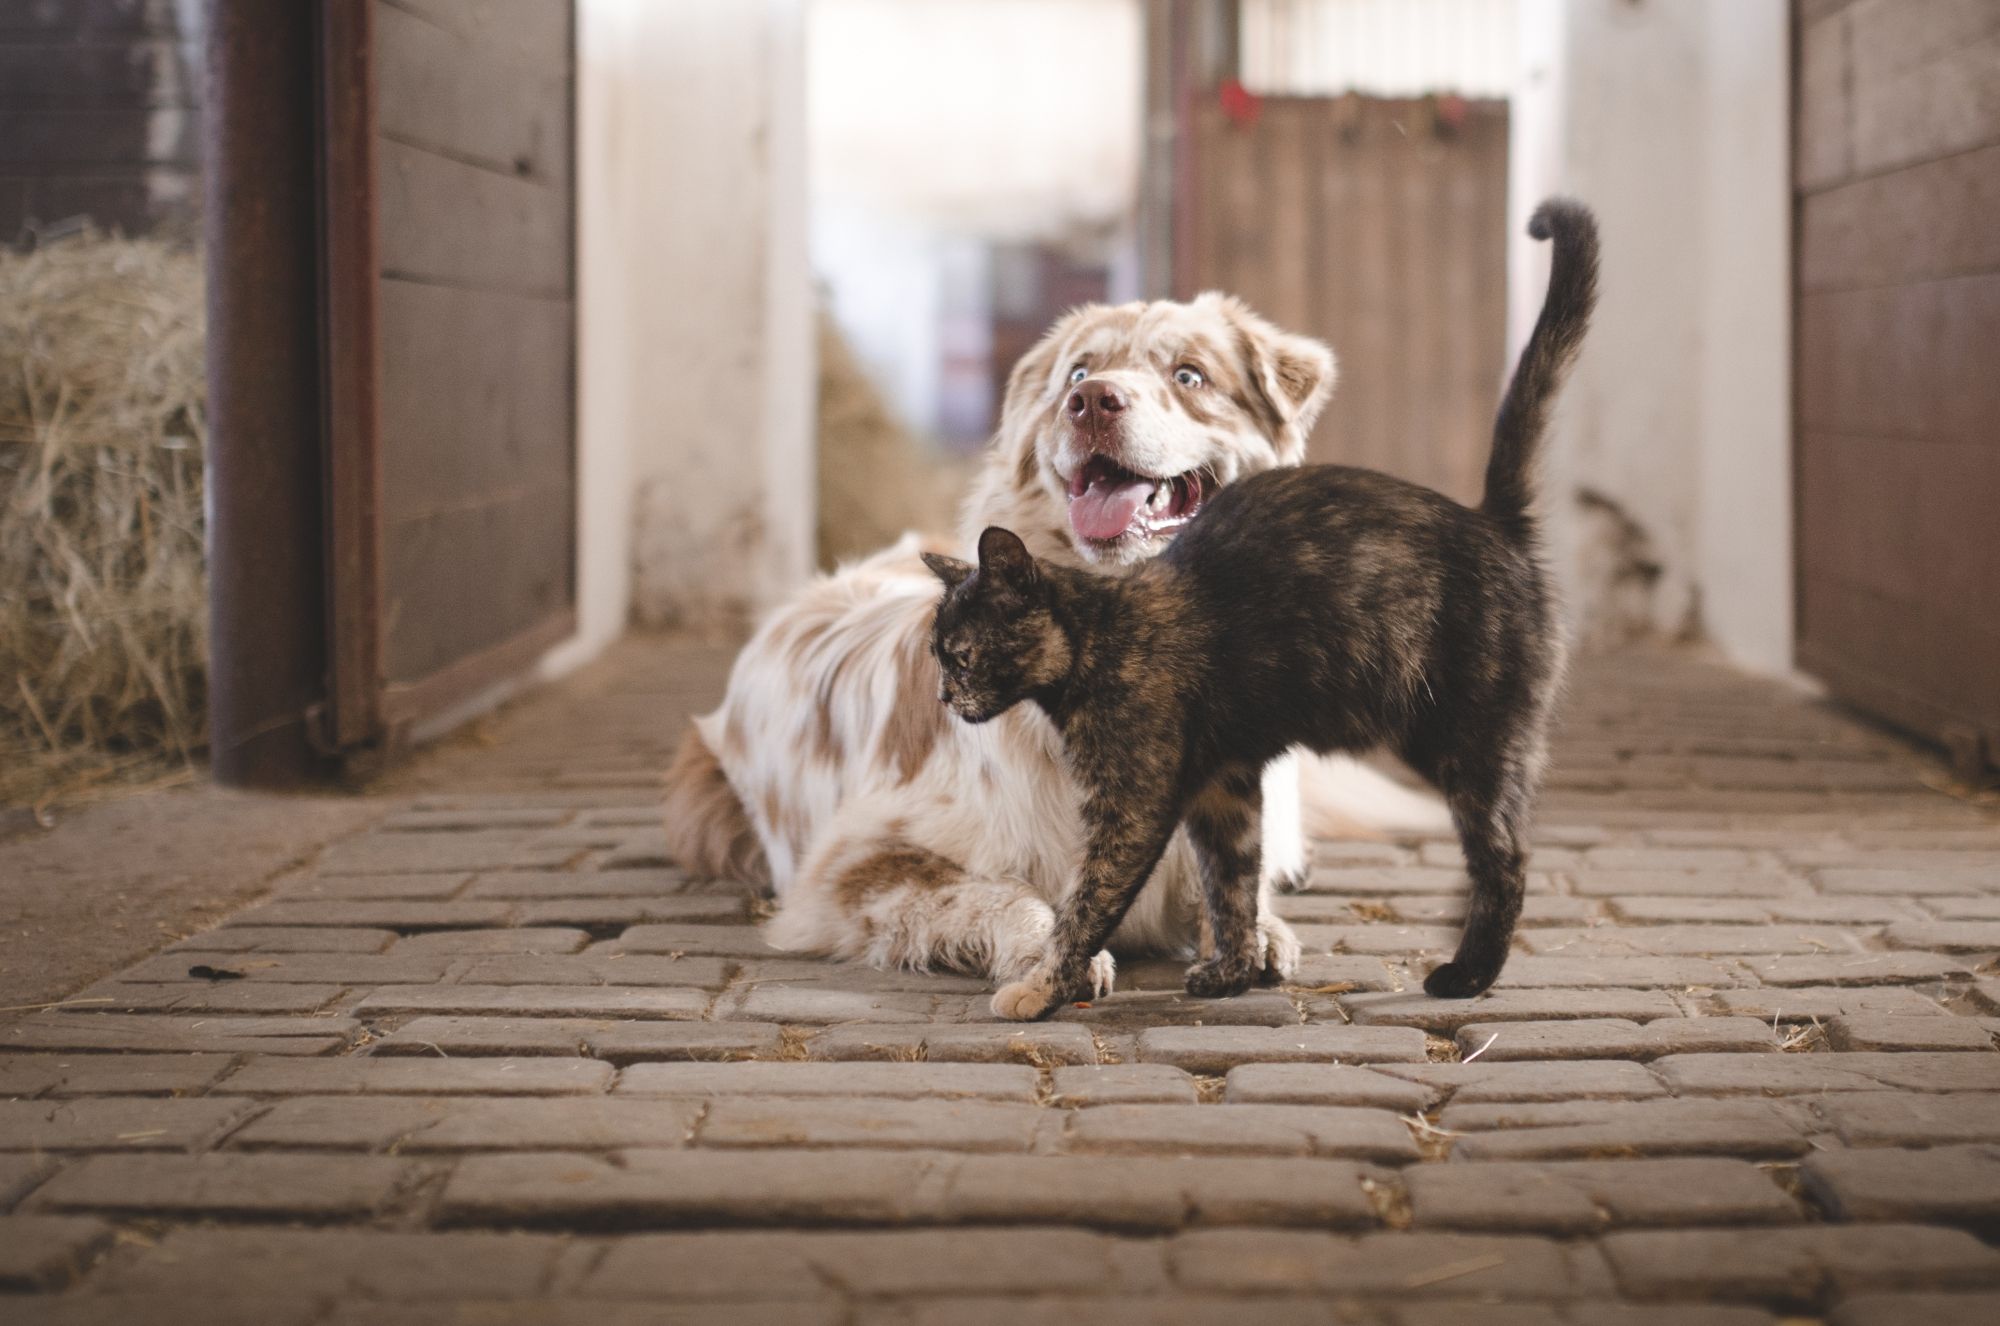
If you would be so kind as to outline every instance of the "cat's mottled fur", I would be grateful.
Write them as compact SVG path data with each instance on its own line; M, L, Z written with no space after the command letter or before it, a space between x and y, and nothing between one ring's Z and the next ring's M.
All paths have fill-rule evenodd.
M1221 490L1167 551L1125 579L1103 578L1035 559L1010 530L986 529L976 565L925 554L946 588L932 632L946 701L966 721L983 722L1029 698L1062 730L1066 759L1083 793L1089 846L1079 887L1065 900L1042 965L997 993L992 1006L1002 1017L1038 1017L1087 989L1088 967L1183 820L1198 853L1212 946L1186 976L1189 993L1209 997L1242 992L1258 973L1254 920L1262 766L1295 744L1320 753L1390 747L1442 791L1451 809L1472 878L1467 922L1455 958L1428 974L1428 993L1463 998L1486 990L1502 971L1522 904L1526 826L1545 762L1546 732L1564 672L1564 646L1530 511L1532 467L1552 396L1583 335L1594 301L1597 255L1594 219L1579 203L1552 199L1534 213L1530 234L1555 240L1549 293L1498 414L1483 503L1476 510L1382 473L1336 465L1266 471ZM1202 390L1200 366L1180 359L1159 369L1187 391Z

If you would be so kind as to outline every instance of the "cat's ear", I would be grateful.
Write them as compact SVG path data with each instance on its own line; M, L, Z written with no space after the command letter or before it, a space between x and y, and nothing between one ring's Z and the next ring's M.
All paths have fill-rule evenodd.
M979 567L983 575L989 575L1003 583L1021 586L1032 584L1036 578L1035 562L1022 540L1010 530L991 525L982 532L978 546Z
M970 564L958 559L926 551L920 554L924 563L948 589L955 589L972 574L975 568Z

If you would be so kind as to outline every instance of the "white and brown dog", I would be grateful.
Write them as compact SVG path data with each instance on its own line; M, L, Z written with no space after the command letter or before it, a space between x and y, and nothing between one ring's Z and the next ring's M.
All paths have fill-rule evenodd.
M769 884L779 905L766 933L773 945L922 970L946 966L1009 981L1036 963L1053 924L1053 907L1075 883L1083 845L1077 794L1062 763L1057 732L1033 705L978 727L956 722L939 701L939 673L926 645L938 587L912 538L818 580L765 621L736 662L722 707L697 720L668 776L665 812L669 848L692 872ZM1257 471L1302 461L1307 434L1334 387L1335 357L1322 343L1279 331L1234 298L1208 293L1192 301L1082 307L1063 318L1011 372L998 435L960 515L964 539L996 524L1018 531L1036 555L1116 573L1158 553L1216 489ZM1258 931L1268 974L1290 975L1299 943L1270 907L1270 893L1307 869L1298 758L1283 759L1267 770ZM1312 827L1444 827L1443 808L1351 762L1308 760ZM1182 956L1199 947L1201 914L1193 853L1178 835L1111 941L1114 951ZM1093 982L1108 989L1113 961L1100 954Z

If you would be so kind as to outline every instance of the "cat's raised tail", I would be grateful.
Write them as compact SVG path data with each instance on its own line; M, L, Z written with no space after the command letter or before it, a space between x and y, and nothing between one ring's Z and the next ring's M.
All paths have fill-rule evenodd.
M1498 411L1481 509L1507 526L1518 538L1532 537L1533 474L1550 404L1583 337L1595 303L1598 256L1597 226L1591 210L1575 200L1557 197L1544 201L1529 219L1528 232L1534 239L1553 240L1551 271L1545 302Z

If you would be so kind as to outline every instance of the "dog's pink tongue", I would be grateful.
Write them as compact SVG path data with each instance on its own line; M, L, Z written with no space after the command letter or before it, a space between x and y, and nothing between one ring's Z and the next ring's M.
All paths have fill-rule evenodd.
M1069 516L1074 531L1081 537L1094 540L1111 540L1120 537L1130 527L1139 508L1152 494L1154 485L1151 481L1135 478L1122 482L1108 476L1095 479L1084 492L1070 499Z

